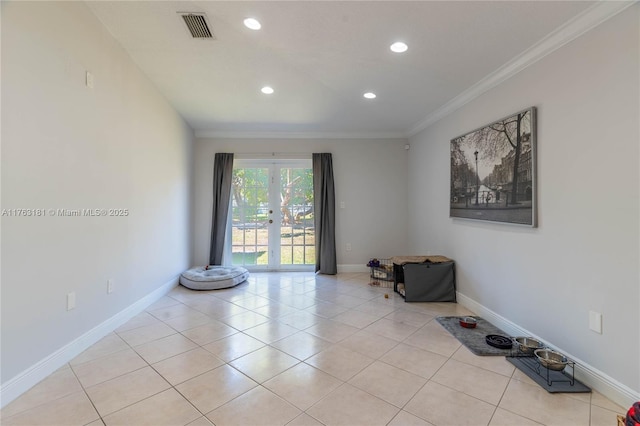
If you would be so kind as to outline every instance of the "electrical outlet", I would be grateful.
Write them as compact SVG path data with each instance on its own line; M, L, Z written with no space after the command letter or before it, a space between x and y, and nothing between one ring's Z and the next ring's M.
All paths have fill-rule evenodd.
M76 296L75 292L71 292L67 294L67 311L69 311L75 308L76 306Z
M352 250L352 246L351 243L346 243L346 251L350 251Z
M589 314L589 328L593 331L597 333L602 334L602 314L594 311L590 311Z
M85 84L86 82L86 87L93 89L94 87L94 77L92 73L88 71L86 71L86 79Z
M108 280L107 281L107 294L111 294L113 291L113 281L114 280L110 279Z

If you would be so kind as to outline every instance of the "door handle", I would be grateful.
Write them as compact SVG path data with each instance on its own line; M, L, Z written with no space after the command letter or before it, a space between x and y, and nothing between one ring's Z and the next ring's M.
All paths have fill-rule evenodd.
M272 214L273 212L273 210L269 210L269 214Z
M270 218L269 223L272 224L273 222L272 218L271 220Z

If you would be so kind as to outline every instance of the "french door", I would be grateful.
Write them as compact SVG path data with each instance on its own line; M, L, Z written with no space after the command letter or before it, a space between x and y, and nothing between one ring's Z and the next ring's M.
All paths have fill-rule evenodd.
M233 265L246 267L251 270L312 270L315 263L315 237L313 203L313 192L311 160L235 160L233 174L231 211L228 228L231 239L226 255L231 257Z

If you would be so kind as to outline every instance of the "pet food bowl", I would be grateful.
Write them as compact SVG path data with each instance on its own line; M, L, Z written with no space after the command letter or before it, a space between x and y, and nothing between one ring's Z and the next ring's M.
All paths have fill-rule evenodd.
M493 347L501 349L512 349L513 340L509 337L500 335L487 335L485 339L487 344Z
M477 324L477 320L475 318L471 317L463 317L465 318L461 318L459 322L462 327L467 328L476 328Z
M543 348L543 344L539 341L530 337L518 337L514 338L514 342L522 353L529 354L533 354L535 350Z
M545 367L551 370L557 371L561 371L565 368L568 363L568 359L562 354L558 352L548 349L538 349L534 351L534 353L540 363Z

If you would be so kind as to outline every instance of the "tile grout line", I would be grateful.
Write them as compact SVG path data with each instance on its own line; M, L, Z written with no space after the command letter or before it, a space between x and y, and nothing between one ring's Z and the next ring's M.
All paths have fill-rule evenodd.
M296 331L291 334L285 336L268 343L260 339L256 339L264 346L227 361L218 357L215 353L211 352L203 347L210 344L238 334L254 339L256 338L246 333L249 330L271 322L291 326L280 320L288 314L282 316L276 315L271 317L255 311L270 305L266 305L249 309L228 300L215 297L215 302L222 302L232 304L254 314L264 316L269 320L265 323L257 324L243 330L237 329L222 320L224 318L228 318L235 315L228 315L221 318L216 318L191 306L189 300L185 298L183 302L168 295L166 296L177 301L176 304L154 309L157 311L181 305L187 308L189 312L164 319L159 318L147 310L142 311L149 315L156 321L165 325L176 332L166 336L156 338L136 346L131 346L115 329L112 333L126 344L126 348L121 349L109 354L103 355L76 365L76 367L112 356L125 351L127 347L132 350L135 354L143 360L146 365L130 372L122 374L99 383L107 382L139 370L148 366L154 373L158 375L168 384L168 388L155 393L106 415L107 416L121 411L131 406L154 397L163 392L173 389L195 409L197 413L204 417L208 420L207 415L233 401L251 391L259 387L268 392L289 405L294 407L301 412L287 423L293 422L297 418L303 415L307 415L321 423L321 421L312 416L307 411L329 398L332 393L339 389L344 388L346 384L360 391L399 410L395 414L388 422L392 422L421 391L431 382L436 383L440 386L443 386L457 393L463 394L478 401L494 405L493 411L487 423L491 423L497 413L497 410L504 399L510 384L514 381L521 382L515 377L517 369L515 367L509 376L453 358L462 347L461 345L449 355L447 356L445 361L427 378L420 376L381 359L391 352L401 344L406 345L414 349L431 353L443 357L445 355L425 349L405 342L410 338L423 330L433 322L436 317L442 315L442 313L435 314L436 310L441 310L439 306L434 306L433 310L423 312L417 309L410 309L401 305L386 305L391 311L378 318L373 322L362 327L354 326L335 319L339 314L328 317L317 316L322 320L332 321L338 324L353 327L356 331L341 339L334 342L326 341L331 344L326 348L303 359L294 356L274 346L276 343L302 332L308 333L311 336L324 341L324 339L308 332L307 330L319 323L314 324L302 329L295 327ZM202 349L221 361L221 365L207 370L179 383L173 384L168 381L153 365L138 353L136 347L157 341L174 335L178 333L182 337L195 344L195 347L162 359L154 363L154 365L172 358L180 356L193 350ZM371 358L372 362L366 365L346 380L334 376L334 375L306 362L309 359L333 347L340 347L344 349L353 350L341 345L352 336L363 331L372 335L386 338L394 342L394 345L374 358ZM179 391L177 387L186 382L206 374L223 366L228 366L257 385L206 413L204 413L194 405L194 403ZM300 409L294 404L270 389L263 384L268 381L300 365L301 363L332 377L340 382L339 386L332 390L316 401L311 406L304 410ZM368 391L350 383L353 379L377 362L381 363L408 373L418 378L424 379L425 383L400 407ZM470 366L476 368L508 378L508 382L502 392L498 401L495 405L483 400L433 380L433 379L443 368L451 360L465 364ZM245 373L233 366L231 362L262 349L263 348L268 348L276 350L296 360L295 364L288 367L274 376L260 382L252 378ZM200 313L208 317L212 321L223 324L237 331L236 333L202 344L197 343L182 333L207 324L201 324L179 331L166 322L179 317L189 315L191 311ZM367 331L367 328L383 319L404 325L404 321L396 321L388 317L398 312L421 312L427 315L436 315L421 326L405 323L416 328L415 330L401 340L390 339L384 335L371 331ZM301 309L268 296L269 292L255 293L249 289L245 289L247 296L242 299L242 301L254 296L268 299L272 303L287 306L297 310L289 314L303 313L314 314L307 310L314 306L318 306L319 304L314 305ZM365 301L355 306L349 307L337 304L335 301L328 301L321 299L314 300L333 304L348 310L344 312L362 312L363 314L372 315L367 312L358 310L358 308L369 303L375 303L381 294L375 295L368 299L358 296L354 296L348 293L344 294L358 298ZM84 385L80 380L73 366L68 362L67 366L71 371L82 390L98 415L100 420L104 423L104 418L100 414L88 393ZM593 394L589 394L589 402L587 402L575 398L571 398L576 401L585 403L589 406L588 425L593 421L592 411L594 406L593 401ZM304 297L315 298L305 295L314 291L313 289L302 293L289 292L295 297ZM504 408L502 409L506 411L524 418L529 418ZM347 289L350 293L356 293L359 289L355 287ZM327 294L336 289L328 288L334 284L327 284ZM143 325L126 331L133 331L144 327L147 325ZM368 354L363 354L358 351L353 351L355 352L368 357ZM23 411L27 411L42 405L35 406ZM443 335L450 335L445 329ZM322 286L316 285L316 289ZM605 409L614 412L616 411ZM355 283L359 285L362 283Z
M488 424L490 424L494 417L499 407L501 409L500 404L506 393L510 383L513 379L513 375L515 374L516 369L514 368L505 387L501 394L501 395L498 401L492 414Z
M355 388L360 390L377 399L379 399L384 402L394 407L398 408L398 412L396 414L392 419L396 417L404 408L413 397L416 394L432 379L427 379L424 385L413 395L412 396L402 407L398 407L388 402L381 399L375 395L374 395L370 393L365 390L361 389L356 386ZM381 356L373 360L373 362L379 361L391 366L395 367L390 364L383 362L385 361L380 361L380 358L397 346L402 343L407 339L420 330L427 324L432 320L430 320L421 327L417 327L415 331L401 341L396 341L396 345L392 348L391 348L384 353L380 355ZM278 395L274 393L263 385L263 383L259 383L258 385L262 387L266 390L275 395L279 398L291 405L292 404L283 399ZM400 309L401 308L396 308L391 312L389 313L384 316L377 319L374 323L382 319L386 318L386 316L390 315ZM282 338L270 343L262 342L264 343L268 346L277 350L279 350L271 345L271 344L283 339L287 337ZM349 380L356 376L370 366L368 365L352 376ZM345 385L345 384L349 384L348 381L342 381L342 379L340 379L336 377L331 375L331 376L343 382L342 383L339 387L341 387ZM435 371L431 377L432 377L447 363L445 362ZM331 345L333 346L338 345L343 341L350 336L347 336L346 338L336 342ZM298 363L291 367L280 373L278 374L281 374L290 369L301 363L299 361ZM325 394L325 396L315 403L312 407L327 397L329 396ZM362 331L365 328L355 327L359 329L358 331ZM452 355L454 354L450 355L447 361L451 359ZM307 410L303 410L303 413L310 415L305 411ZM304 361L300 361L305 364L308 365ZM316 368L317 367L311 366L312 368ZM357 306L361 306L363 304L361 304ZM373 298L369 300L372 300L376 297ZM310 327L306 327L308 328L312 327L311 325ZM334 303L332 302L327 302L330 303ZM265 382L268 381L267 379ZM378 333L373 333L376 334ZM402 370L405 371L407 370ZM352 386L354 385L349 385Z
M91 398L87 392L85 387L80 380L72 366L68 364L71 370L82 389L82 390L86 397L89 401L94 409L96 414L97 414L100 421L104 424L106 424L102 416L95 405L93 400Z
M110 415L118 412L133 405L143 401L156 395L166 390L161 391L128 405L117 410L104 416L99 412L93 401L82 384L78 377L78 380L88 398L91 402L99 416L101 421L106 425L104 418ZM123 340L128 347L147 364L146 366L121 375L115 377L97 384L96 385L107 382L126 375L140 370L144 368L148 367L155 371L149 362L136 351L134 346L131 345L117 333L114 331L115 334L122 340ZM161 378L171 386L171 385L164 377L160 375ZM164 337L152 340L153 341L159 340ZM156 318L158 321L163 322L161 319ZM142 312L150 313L146 310Z

